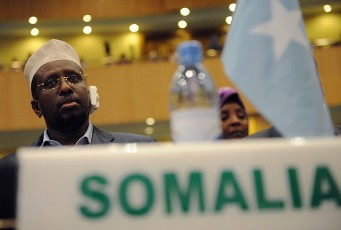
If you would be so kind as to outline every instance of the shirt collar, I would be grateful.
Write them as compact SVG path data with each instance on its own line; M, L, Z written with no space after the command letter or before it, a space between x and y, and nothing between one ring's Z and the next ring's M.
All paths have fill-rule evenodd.
M75 146L80 145L91 145L92 136L93 132L93 125L90 121L87 129L83 136L76 142ZM41 146L39 147L48 146L63 146L57 141L53 140L52 141L48 135L47 130L46 128L43 135L43 140Z

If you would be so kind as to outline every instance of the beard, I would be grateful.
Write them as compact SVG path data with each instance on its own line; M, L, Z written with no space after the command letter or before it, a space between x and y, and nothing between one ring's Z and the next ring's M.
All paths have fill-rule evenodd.
M53 120L50 124L50 127L60 132L73 132L78 130L88 121L89 115L89 111L81 110L77 111L70 111L66 113L60 113L55 116Z

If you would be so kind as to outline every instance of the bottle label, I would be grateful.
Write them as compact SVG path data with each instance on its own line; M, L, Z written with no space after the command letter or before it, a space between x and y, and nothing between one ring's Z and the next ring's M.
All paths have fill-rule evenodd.
M173 141L177 142L190 141L205 141L217 139L221 132L221 125L219 117L219 113L217 109L211 108L193 108L189 109L184 109L171 112L171 129Z

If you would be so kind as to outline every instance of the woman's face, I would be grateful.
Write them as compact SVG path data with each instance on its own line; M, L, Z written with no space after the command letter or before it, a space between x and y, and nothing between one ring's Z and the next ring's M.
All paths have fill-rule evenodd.
M227 103L222 106L220 110L220 114L223 134L224 139L234 139L243 138L247 136L248 136L248 117L245 110L237 103L233 102L231 103Z

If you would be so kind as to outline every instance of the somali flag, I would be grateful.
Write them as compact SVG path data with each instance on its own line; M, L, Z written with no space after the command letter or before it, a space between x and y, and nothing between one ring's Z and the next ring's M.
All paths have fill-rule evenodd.
M235 84L271 124L285 137L304 136L308 137L319 136L333 136L333 128L329 111L325 101L316 66L305 31L302 15L297 0L239 0L233 17L233 21L227 36L222 55L222 59L225 72Z

